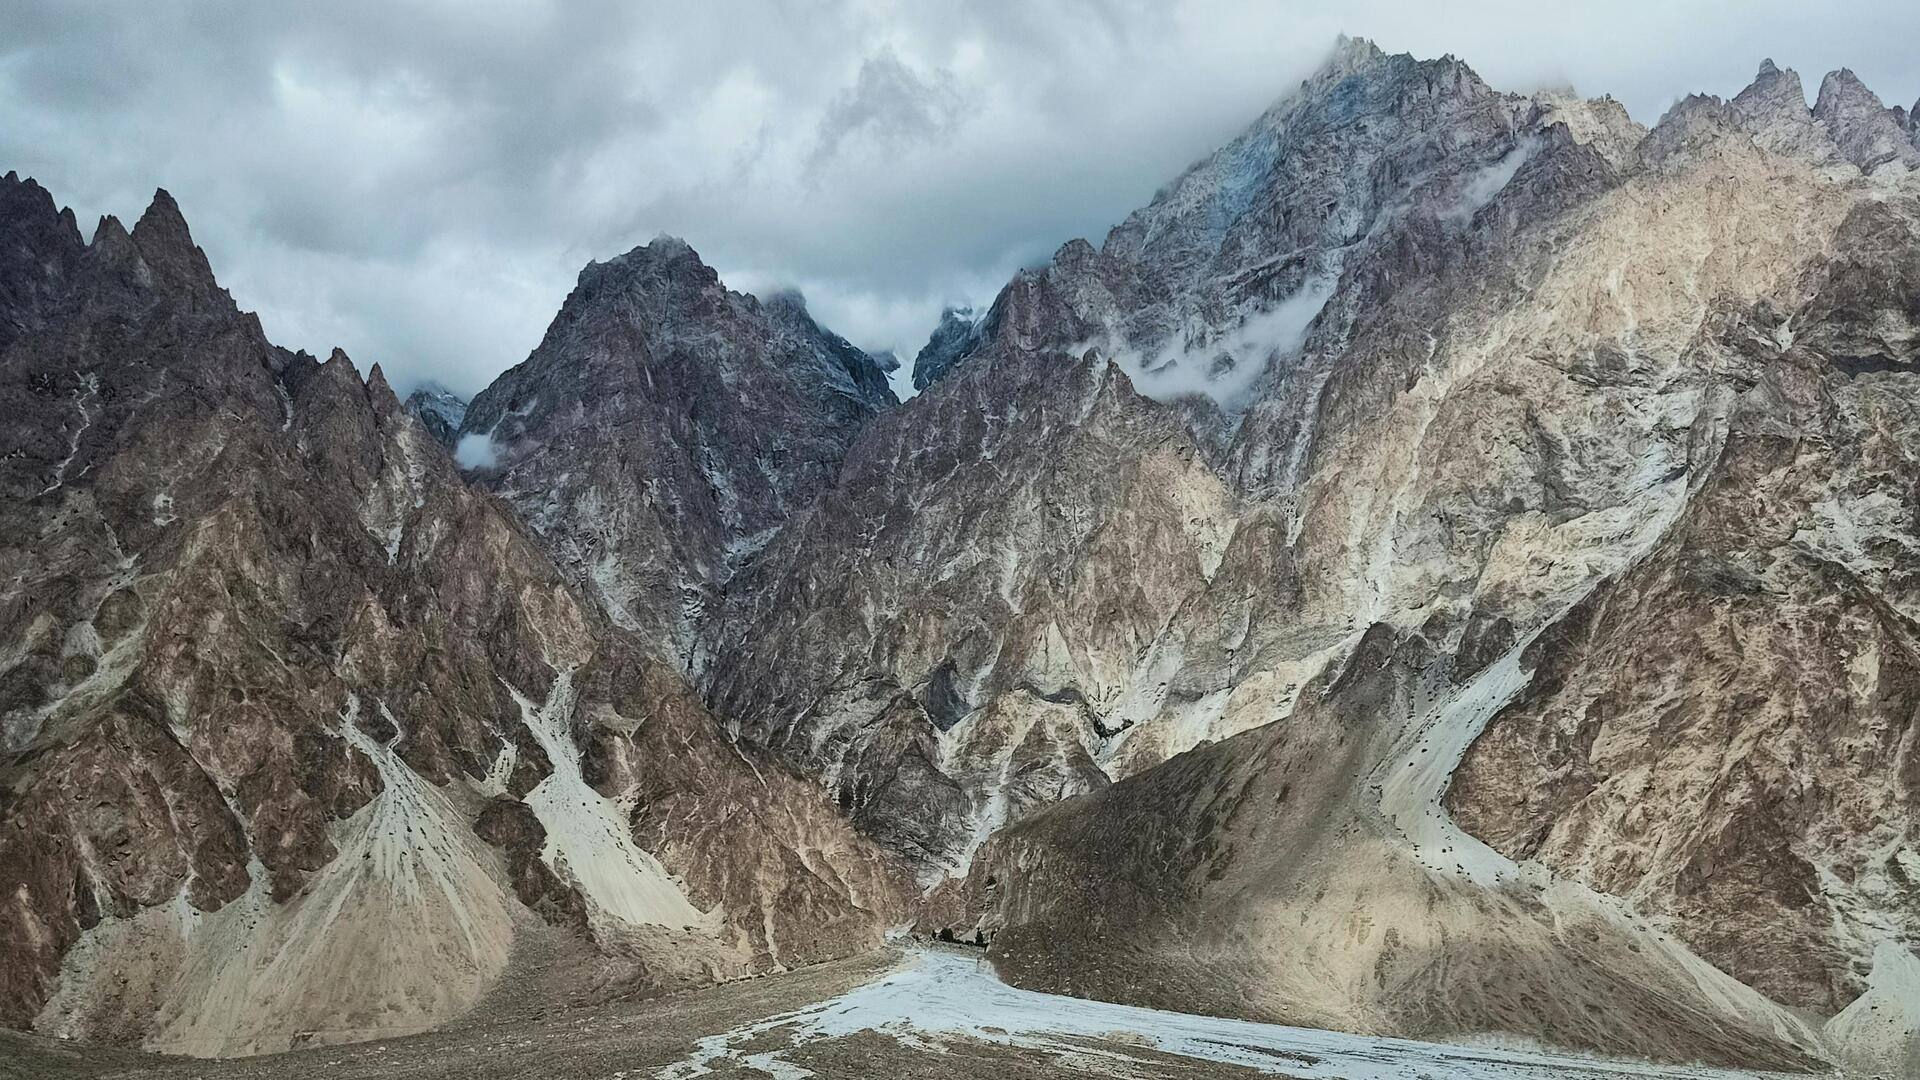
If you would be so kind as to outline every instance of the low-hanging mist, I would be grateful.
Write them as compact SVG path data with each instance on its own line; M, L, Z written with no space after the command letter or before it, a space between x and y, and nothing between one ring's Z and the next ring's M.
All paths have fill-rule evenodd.
M1169 401L1195 396L1208 398L1225 411L1234 412L1244 405L1250 391L1274 364L1298 353L1312 324L1334 292L1336 276L1322 275L1307 280L1291 295L1270 308L1250 313L1234 328L1200 343L1173 344L1149 357L1123 345L1096 349L1127 373L1139 393L1156 400Z

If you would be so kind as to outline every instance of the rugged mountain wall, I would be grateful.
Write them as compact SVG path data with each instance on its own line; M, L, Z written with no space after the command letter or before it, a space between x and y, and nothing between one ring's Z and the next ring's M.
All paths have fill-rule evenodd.
M106 218L88 244L39 186L10 175L0 183L0 403L0 573L9 583L0 602L0 894L0 1015L8 1023L196 1053L242 1053L421 1029L466 1009L499 975L521 914L531 908L590 937L610 959L600 975L639 989L726 977L870 947L894 917L894 871L815 788L728 741L682 680L580 598L508 509L464 484L446 453L397 402L376 365L365 382L342 353L323 362L275 348L221 288L164 191L131 232Z
M1223 1011L1378 1031L1518 1032L1597 1048L1778 1065L1872 1051L1855 1024L1807 1022L1861 1000L1879 1015L1914 944L1904 856L1915 814L1898 771L1914 720L1903 687L1911 616L1901 612L1913 524L1913 180L1892 134L1908 130L1840 73L1810 111L1796 76L1768 64L1736 99L1688 98L1648 132L1611 102L1496 94L1457 61L1387 57L1356 41L1234 143L1184 176L1096 248L1076 242L1002 292L979 345L898 414L864 431L841 482L744 572L701 679L743 735L820 774L872 833L918 862L924 883L967 866L967 878L938 891L926 926L994 932L994 956L1015 979L1164 1004L1196 994ZM1077 473L1076 446L1123 415L1135 448ZM1093 406L1079 431L1048 422L1079 390ZM1718 593L1738 580L1761 590L1740 615ZM1683 646L1788 620L1745 645ZM1867 574L1840 601L1831 563ZM1696 570L1717 546L1740 571ZM1510 982L1514 995L1468 992L1472 980ZM1366 662L1399 672L1384 689Z
M1433 597L1432 575L1386 597L1393 548L1355 542L1385 509L1334 503L1369 486L1329 482L1324 506L1301 505L1321 413L1364 454L1409 443L1434 388L1394 415L1376 415L1400 383L1417 380L1407 340L1460 304L1511 305L1520 289L1483 287L1484 264L1512 257L1511 220L1539 218L1613 180L1620 141L1637 131L1610 103L1543 103L1494 93L1455 60L1419 63L1349 42L1321 73L1115 231L1101 250L1071 242L1044 269L1021 274L977 323L951 319L934 342L951 372L894 417L865 431L839 484L742 574L702 672L712 701L749 734L827 778L847 804L899 837L927 875L957 871L980 838L1037 803L1091 788L1201 743L1285 716L1300 688L1395 605L1416 609ZM1522 179L1503 214L1493 210L1488 174ZM1472 537L1450 572L1470 582L1485 555ZM1336 365L1359 334L1384 363ZM901 814L898 799L961 811ZM1578 118L1591 139L1576 142L1561 117ZM1463 485L1473 460L1448 456ZM1504 495L1485 516L1507 516Z
M485 440L483 481L513 505L572 579L620 625L678 664L691 654L700 618L739 562L832 481L858 428L895 401L878 362L813 322L797 294L781 294L765 302L728 290L685 242L663 238L608 262L589 265L535 352L475 398L462 421L462 438Z

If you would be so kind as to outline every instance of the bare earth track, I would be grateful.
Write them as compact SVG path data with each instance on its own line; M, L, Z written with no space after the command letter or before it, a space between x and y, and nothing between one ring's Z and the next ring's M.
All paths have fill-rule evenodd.
M668 997L579 1007L566 1005L567 944L536 932L514 956L510 977L464 1021L417 1036L219 1061L153 1055L0 1032L0 1077L125 1080L135 1077L276 1080L283 1078L585 1078L682 1080L703 1077L887 1076L904 1078L1225 1077L1287 1076L1308 1080L1506 1080L1659 1078L1663 1080L1722 1080L1759 1075L1578 1057L1503 1048L1458 1046L1366 1037L1146 1009L1026 991L999 982L979 950L941 947L885 950L788 973Z

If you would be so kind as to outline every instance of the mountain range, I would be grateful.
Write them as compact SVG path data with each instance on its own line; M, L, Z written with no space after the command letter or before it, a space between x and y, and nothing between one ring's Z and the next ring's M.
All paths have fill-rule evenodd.
M876 949L891 927L972 943L1015 985L1112 1001L1388 1036L1521 1039L1591 1052L1775 1069L1920 1070L1920 122L1838 70L1816 92L1769 61L1735 98L1687 97L1649 129L1610 99L1494 90L1458 59L1418 60L1343 38L1321 69L1109 232L1016 275L984 311L948 310L895 399L892 357L870 355L816 322L800 295L732 292L686 242L664 237L585 270L536 349L469 402L431 385L399 398L378 367L280 349L225 291L164 190L130 230L105 217L88 238L35 180L0 180L0 973L0 1023L199 1056L247 1054L429 1029L471 1010L537 926L580 942L574 993L601 1000L726 981Z

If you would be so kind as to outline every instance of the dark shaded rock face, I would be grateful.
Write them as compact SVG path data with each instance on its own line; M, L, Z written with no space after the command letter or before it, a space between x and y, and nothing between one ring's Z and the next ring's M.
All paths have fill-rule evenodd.
M991 328L969 308L949 308L943 311L940 322L915 358L912 376L916 390L924 390L947 375L955 365L976 350L991 333Z
M489 439L494 466L479 473L534 529L560 566L620 625L679 663L689 656L701 616L738 564L832 481L858 428L895 401L878 362L814 323L797 294L780 294L765 302L727 290L685 242L665 237L611 261L589 265L535 352L474 399L461 427L462 437Z
M241 1053L416 1030L458 1014L500 973L521 903L587 934L649 983L683 971L706 979L841 954L876 944L900 892L886 860L850 830L825 794L729 742L677 676L642 657L646 649L584 602L506 506L464 484L446 450L394 396L376 365L365 380L339 351L324 362L273 347L221 288L164 191L130 232L106 218L87 244L42 189L9 175L0 185L0 574L0 852L0 1021L197 1053ZM739 813L746 784L757 792L757 814Z
M38 329L54 316L69 287L70 278L79 273L85 247L71 211L57 211L51 195L31 179L22 180L13 171L0 178L0 220L7 226L7 243L0 251L0 348L22 334Z

